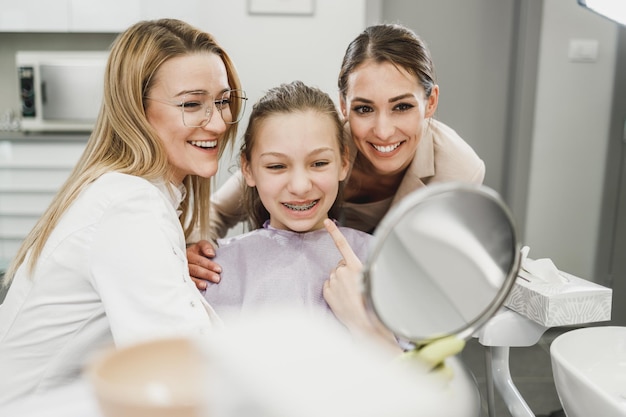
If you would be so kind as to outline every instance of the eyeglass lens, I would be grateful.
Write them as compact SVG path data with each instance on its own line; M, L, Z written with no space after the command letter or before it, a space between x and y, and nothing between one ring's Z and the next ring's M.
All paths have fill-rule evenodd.
M243 116L247 99L245 92L242 90L228 90L216 98L209 94L200 92L187 94L183 97L182 106L183 125L190 127L202 127L208 124L214 112L214 108L218 110L223 120L227 124L234 124L240 121Z

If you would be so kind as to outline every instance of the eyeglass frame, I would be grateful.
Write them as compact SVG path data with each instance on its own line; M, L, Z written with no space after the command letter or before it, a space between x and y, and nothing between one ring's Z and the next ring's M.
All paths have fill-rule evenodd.
M238 112L241 116L235 121L226 121L222 115L223 106L218 105L218 102L225 100L216 100L212 94L202 91L184 93L181 101L168 100L145 96L144 99L150 100L177 107L180 107L183 125L187 127L198 128L206 126L210 121L214 113L213 106L220 114L220 116L226 125L235 125L241 121L245 112L245 108L248 98L244 89L230 89L221 93L221 97L227 94L232 95L233 92L240 93L234 95L240 99L241 107ZM189 95L201 95L199 94L205 95L213 99L208 101L214 104L206 107L205 112L206 121L200 125L188 125L185 120L185 104L188 102L184 99Z

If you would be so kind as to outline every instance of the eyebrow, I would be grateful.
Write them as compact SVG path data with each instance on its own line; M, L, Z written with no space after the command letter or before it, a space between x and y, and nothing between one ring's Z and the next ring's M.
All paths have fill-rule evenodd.
M334 152L334 149L329 147L324 147L322 148L318 148L314 150L307 154L307 157L309 157L317 155L326 152L331 151L329 152ZM267 152L261 154L260 157L266 157L270 156L279 157L289 157L289 155L284 153L276 152Z
M185 90L181 91L173 97L181 97L187 94L212 94L206 90L200 89L192 89L190 90ZM225 87L216 95L222 94L231 89L230 87Z
M187 94L207 94L209 93L205 90L200 90L194 89L196 90L183 90L177 93L174 97L181 97Z
M409 93L405 93L398 96L393 97L387 100L390 104L391 103L408 98L414 98L413 94ZM360 97L356 97L351 101L357 101L367 103L373 103L374 101L372 100Z

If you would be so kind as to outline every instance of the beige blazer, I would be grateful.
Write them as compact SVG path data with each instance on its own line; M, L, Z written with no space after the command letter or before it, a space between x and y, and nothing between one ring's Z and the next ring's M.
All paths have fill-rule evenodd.
M417 148L415 158L409 167L399 188L393 200L392 205L396 203L410 192L432 183L454 181L482 184L485 174L485 164L474 151L453 129L439 121L433 119L427 125Z

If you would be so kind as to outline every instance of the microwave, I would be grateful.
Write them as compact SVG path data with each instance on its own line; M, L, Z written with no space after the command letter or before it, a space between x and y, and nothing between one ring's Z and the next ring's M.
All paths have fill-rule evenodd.
M26 132L90 132L93 128L101 106L103 92L105 68L109 51L17 51L16 56L16 63L19 87L19 97L21 109L21 129Z

